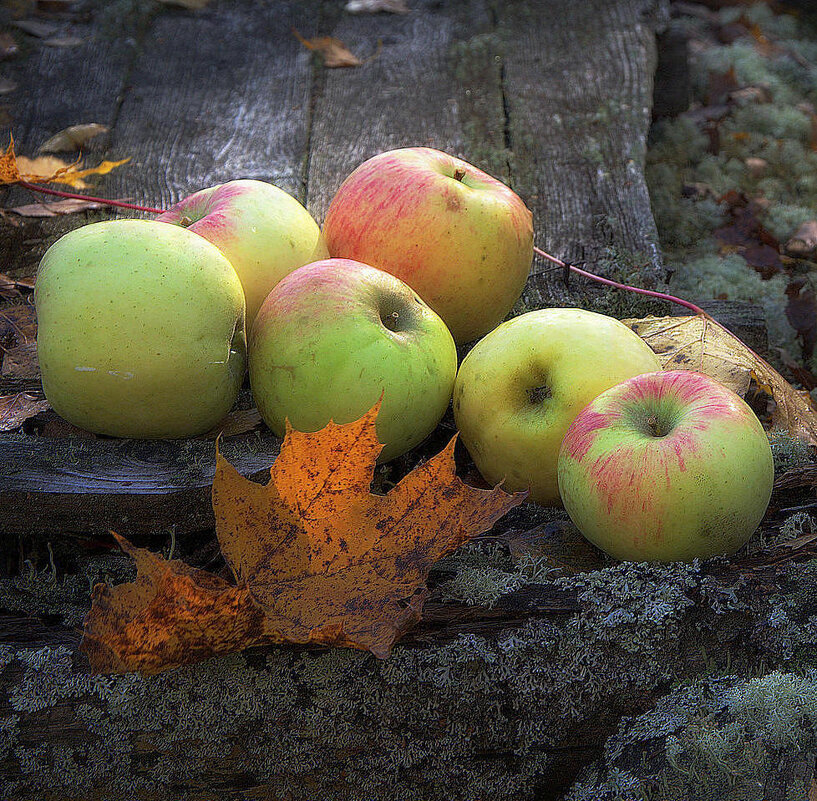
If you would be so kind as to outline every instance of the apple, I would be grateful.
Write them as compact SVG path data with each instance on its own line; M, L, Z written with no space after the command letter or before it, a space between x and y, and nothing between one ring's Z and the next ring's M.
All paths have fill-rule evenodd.
M617 559L647 561L690 560L735 552L749 539L761 521L769 503L774 477L772 453L766 434L752 410L740 397L707 375L688 371L669 371L638 375L600 394L576 418L562 442L558 463L558 481L564 505L574 523L588 540Z
M387 273L349 259L327 259L299 268L279 282L269 294L255 320L249 339L249 371L251 385L259 412L272 430L282 436L287 418L296 430L314 432L330 422L345 423L358 419L384 395L377 421L378 439L385 444L379 460L390 460L415 446L434 429L449 405L457 364L456 346L444 322L405 283Z
M328 257L328 253L318 226L309 213L296 199L272 184L256 180L236 180L199 191L177 203L156 220L184 226L216 245L232 264L242 283L246 300L246 325L249 332L256 314L268 293L279 280L295 269L307 263Z
M493 329L506 316L524 288L533 257L532 215L520 198L504 184L462 160L435 149L418 147L386 151L364 162L347 177L330 203L322 230L331 256L355 259L391 273L410 285L444 320L458 343L468 342Z
M245 372L244 298L240 281L230 263L212 243L182 228L148 220L114 220L87 225L66 234L50 247L39 265L34 296L38 322L37 347L45 395L57 413L73 424L97 433L138 438L184 437L200 434L212 428L232 408Z
M478 342L462 362L454 387L454 415L461 439L483 477L493 485L503 480L506 491L530 490L529 499L544 505L558 505L557 458L562 438L578 412L598 394L631 376L662 369L657 356L642 339L615 318L576 308L549 308L526 313L502 324Z

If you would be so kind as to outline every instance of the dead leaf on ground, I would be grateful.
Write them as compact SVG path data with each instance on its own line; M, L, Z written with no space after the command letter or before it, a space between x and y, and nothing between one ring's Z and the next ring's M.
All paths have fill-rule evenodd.
M159 0L159 2L168 5L176 6L191 10L200 10L209 4L210 0Z
M797 230L785 245L785 251L792 256L806 259L817 255L817 220L810 220L801 224Z
M30 218L47 218L66 215L88 210L95 210L105 208L104 204L95 201L81 200L77 198L69 198L53 201L45 201L4 209L5 212L17 214L19 216Z
M9 34L4 32L0 32L0 60L13 57L17 55L19 51L19 47L13 37Z
M730 332L708 317L697 315L685 317L651 317L623 321L648 343L658 356L664 369L684 369L702 372L712 377L742 396L746 393L752 380L774 399L776 405L772 417L773 428L786 430L793 436L800 437L817 446L817 412L803 394L794 389L777 371Z
M97 167L82 169L80 161L68 164L53 156L44 156L33 159L15 155L13 138L4 153L0 155L0 186L22 182L35 183L54 183L65 184L75 188L87 188L88 184L83 179L91 175L104 175L130 160L130 158L117 161L104 161Z
M433 563L466 541L492 527L495 521L524 500L526 493L510 495L499 488L482 491L465 485L455 476L454 439L444 451L416 468L385 496L369 492L380 446L374 433L378 404L360 420L344 425L331 424L315 434L288 430L266 486L245 479L218 453L212 494L217 534L223 554L237 581L236 587L176 560L172 562L119 541L137 561L138 573L135 583L95 588L92 608L86 619L83 646L95 671L116 672L135 670L151 673L263 642L319 643L360 648L385 659L400 636L419 619L427 591L423 585Z
M39 152L68 152L80 149L89 140L109 130L108 126L96 123L88 123L70 126L56 133L40 146Z
M59 29L58 24L35 19L25 19L16 21L12 24L17 28L37 38L47 38L55 35Z
M36 379L39 375L39 367L36 348L36 320L34 307L25 303L0 310L0 376L22 379Z
M237 410L231 412L217 425L213 429L200 437L207 439L225 438L250 432L261 425L262 419L260 414L256 407L251 409Z
M34 279L27 278L25 279L15 279L5 274L0 273L0 298L7 300L21 298L24 291L29 291L33 290L34 284Z
M510 531L503 537L507 542L512 557L516 563L525 555L538 559L544 558L547 563L564 574L571 575L600 569L605 566L605 555L588 542L571 522L559 520L548 523L526 531Z
M407 14L408 10L405 0L349 0L346 5L344 10L349 13L356 14L386 12L386 13Z
M0 431L11 431L17 429L28 419L50 408L48 401L38 399L32 395L22 392L11 395L0 396Z
M324 65L328 68L339 68L360 66L363 62L351 53L342 41L332 37L318 37L308 40L301 36L299 32L293 28L292 31L296 38L307 48L318 53L322 56Z
M75 47L84 44L86 40L73 36L56 36L43 40L43 45L50 47L65 48Z

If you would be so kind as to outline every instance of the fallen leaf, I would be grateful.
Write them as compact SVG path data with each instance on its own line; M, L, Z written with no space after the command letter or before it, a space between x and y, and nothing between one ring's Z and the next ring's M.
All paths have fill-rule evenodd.
M0 376L24 379L35 379L40 375L36 349L36 320L34 307L25 303L0 310Z
M81 211L101 209L105 207L103 203L75 198L69 198L53 201L46 201L5 209L4 211L28 218L45 218L77 213Z
M73 36L59 36L57 37L52 37L43 40L43 45L51 47L66 48L75 47L84 44L85 40L81 38Z
M25 20L19 20L13 23L14 26L27 33L38 38L46 38L55 35L60 28L56 24L34 19L27 19Z
M339 68L360 66L363 62L351 53L342 41L332 37L318 37L308 40L304 38L293 27L292 31L295 36L304 46L313 51L320 53L323 59L324 66L328 68Z
M33 290L34 284L34 279L15 279L5 274L0 273L0 297L6 300L21 298L23 291L29 291Z
M190 10L198 10L202 9L209 4L210 0L159 0L162 4L181 7Z
M83 179L91 175L103 175L130 160L130 158L117 161L104 161L95 168L79 169L81 165L79 161L68 164L53 156L46 156L30 159L15 154L13 139L11 139L5 152L0 157L0 186L22 182L35 183L55 183L66 184L75 188L84 188L88 186Z
M490 527L506 512L523 501L527 493L507 494L502 489L480 490L465 485L455 476L454 439L443 452L416 468L385 496L370 493L377 456L382 448L374 431L379 403L360 420L344 425L331 424L315 434L288 430L266 487L244 478L218 453L213 489L216 530L222 552L237 581L235 586L179 562L169 562L119 540L137 561L138 573L136 583L95 589L93 606L86 620L83 646L95 671L138 670L149 673L262 642L321 643L365 649L384 659L397 639L419 619L427 591L424 584L432 563Z
M664 369L685 369L703 372L743 396L754 378L759 388L771 396L776 404L772 417L773 428L786 430L793 436L800 437L817 446L817 413L805 395L797 392L777 371L730 332L708 317L697 315L686 317L649 317L637 320L633 319L623 321L646 341L659 357Z
M29 394L22 392L11 395L0 397L0 431L11 431L18 428L28 419L50 408L48 401L40 400Z
M399 14L408 14L408 9L404 0L349 0L346 5L344 10L349 13L357 14L360 13L374 13L383 12Z
M507 542L512 557L517 564L524 555L537 559L543 559L551 566L564 574L571 575L601 569L605 564L604 554L592 545L570 521L557 520L526 531L510 531L503 537Z
M806 276L798 276L791 279L785 291L788 299L785 311L787 319L796 332L801 343L804 361L808 361L814 353L817 342L817 298L814 287Z
M217 425L213 429L200 437L207 439L215 439L221 437L228 437L246 433L260 426L262 421L261 415L256 407L251 409L237 410L231 412Z
M80 149L89 140L109 130L108 126L96 123L87 123L71 126L60 131L51 137L39 148L39 152L68 152Z
M808 259L817 255L817 220L810 220L801 224L797 230L785 245L785 250L789 255L800 258Z
M19 51L19 47L13 37L9 34L4 32L0 32L0 60L16 56Z

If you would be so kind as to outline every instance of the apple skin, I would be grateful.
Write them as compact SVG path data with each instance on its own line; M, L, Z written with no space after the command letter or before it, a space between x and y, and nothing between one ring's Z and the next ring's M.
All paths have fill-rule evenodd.
M462 160L432 148L417 147L386 151L364 162L347 177L330 203L322 230L331 256L358 260L393 274L411 286L444 320L458 343L468 342L493 329L505 317L523 290L532 263L533 243L532 215L520 198L507 186Z
M660 361L647 344L625 325L611 317L576 308L548 308L523 314L500 325L476 344L462 362L455 382L453 410L462 441L483 477L493 485L502 481L506 491L530 489L529 499L544 505L558 505L557 458L562 438L578 412L599 393L632 376L661 369Z
M386 272L346 259L326 259L300 268L281 280L268 296L256 318L249 339L249 375L259 413L275 433L283 435L287 418L295 430L311 432L322 428L329 422L346 423L360 418L384 395L377 421L378 438L384 445L380 462L395 458L423 440L436 426L449 405L457 364L456 346L444 322L406 284ZM392 313L398 313L395 331L393 321Z
M188 437L206 432L220 421L234 404L245 371L244 296L238 276L222 253L206 240L182 228L145 220L114 220L87 225L67 233L49 248L40 263L34 295L38 321L37 347L45 395L58 414L75 425L97 433L134 438Z
M558 464L559 484L564 505L574 523L588 540L617 559L645 561L691 560L732 553L746 543L761 522L769 502L774 478L773 459L767 436L750 407L736 394L706 375L688 371L670 371L638 375L602 393L577 416L562 442Z
M198 234L219 248L236 270L243 286L246 300L246 327L249 332L256 314L268 293L279 280L300 266L329 256L318 226L309 213L295 198L272 184L256 180L236 180L199 191L182 200L158 217L158 221L181 225Z

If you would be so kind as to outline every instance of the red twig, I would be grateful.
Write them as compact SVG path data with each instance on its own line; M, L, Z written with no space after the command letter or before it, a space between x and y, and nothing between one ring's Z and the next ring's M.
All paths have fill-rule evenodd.
M698 306L688 301L668 294L627 285L591 273L550 255L537 247L534 247L534 252L562 268L566 267L577 274L596 282L624 290L668 301L685 307L697 314L710 317L705 311Z
M122 201L111 200L90 196L65 192L44 187L19 180L18 184L23 187L35 192L42 193L64 198L84 200L104 205L125 208L138 211L142 211L157 214L163 214L164 210L151 207L137 205Z

